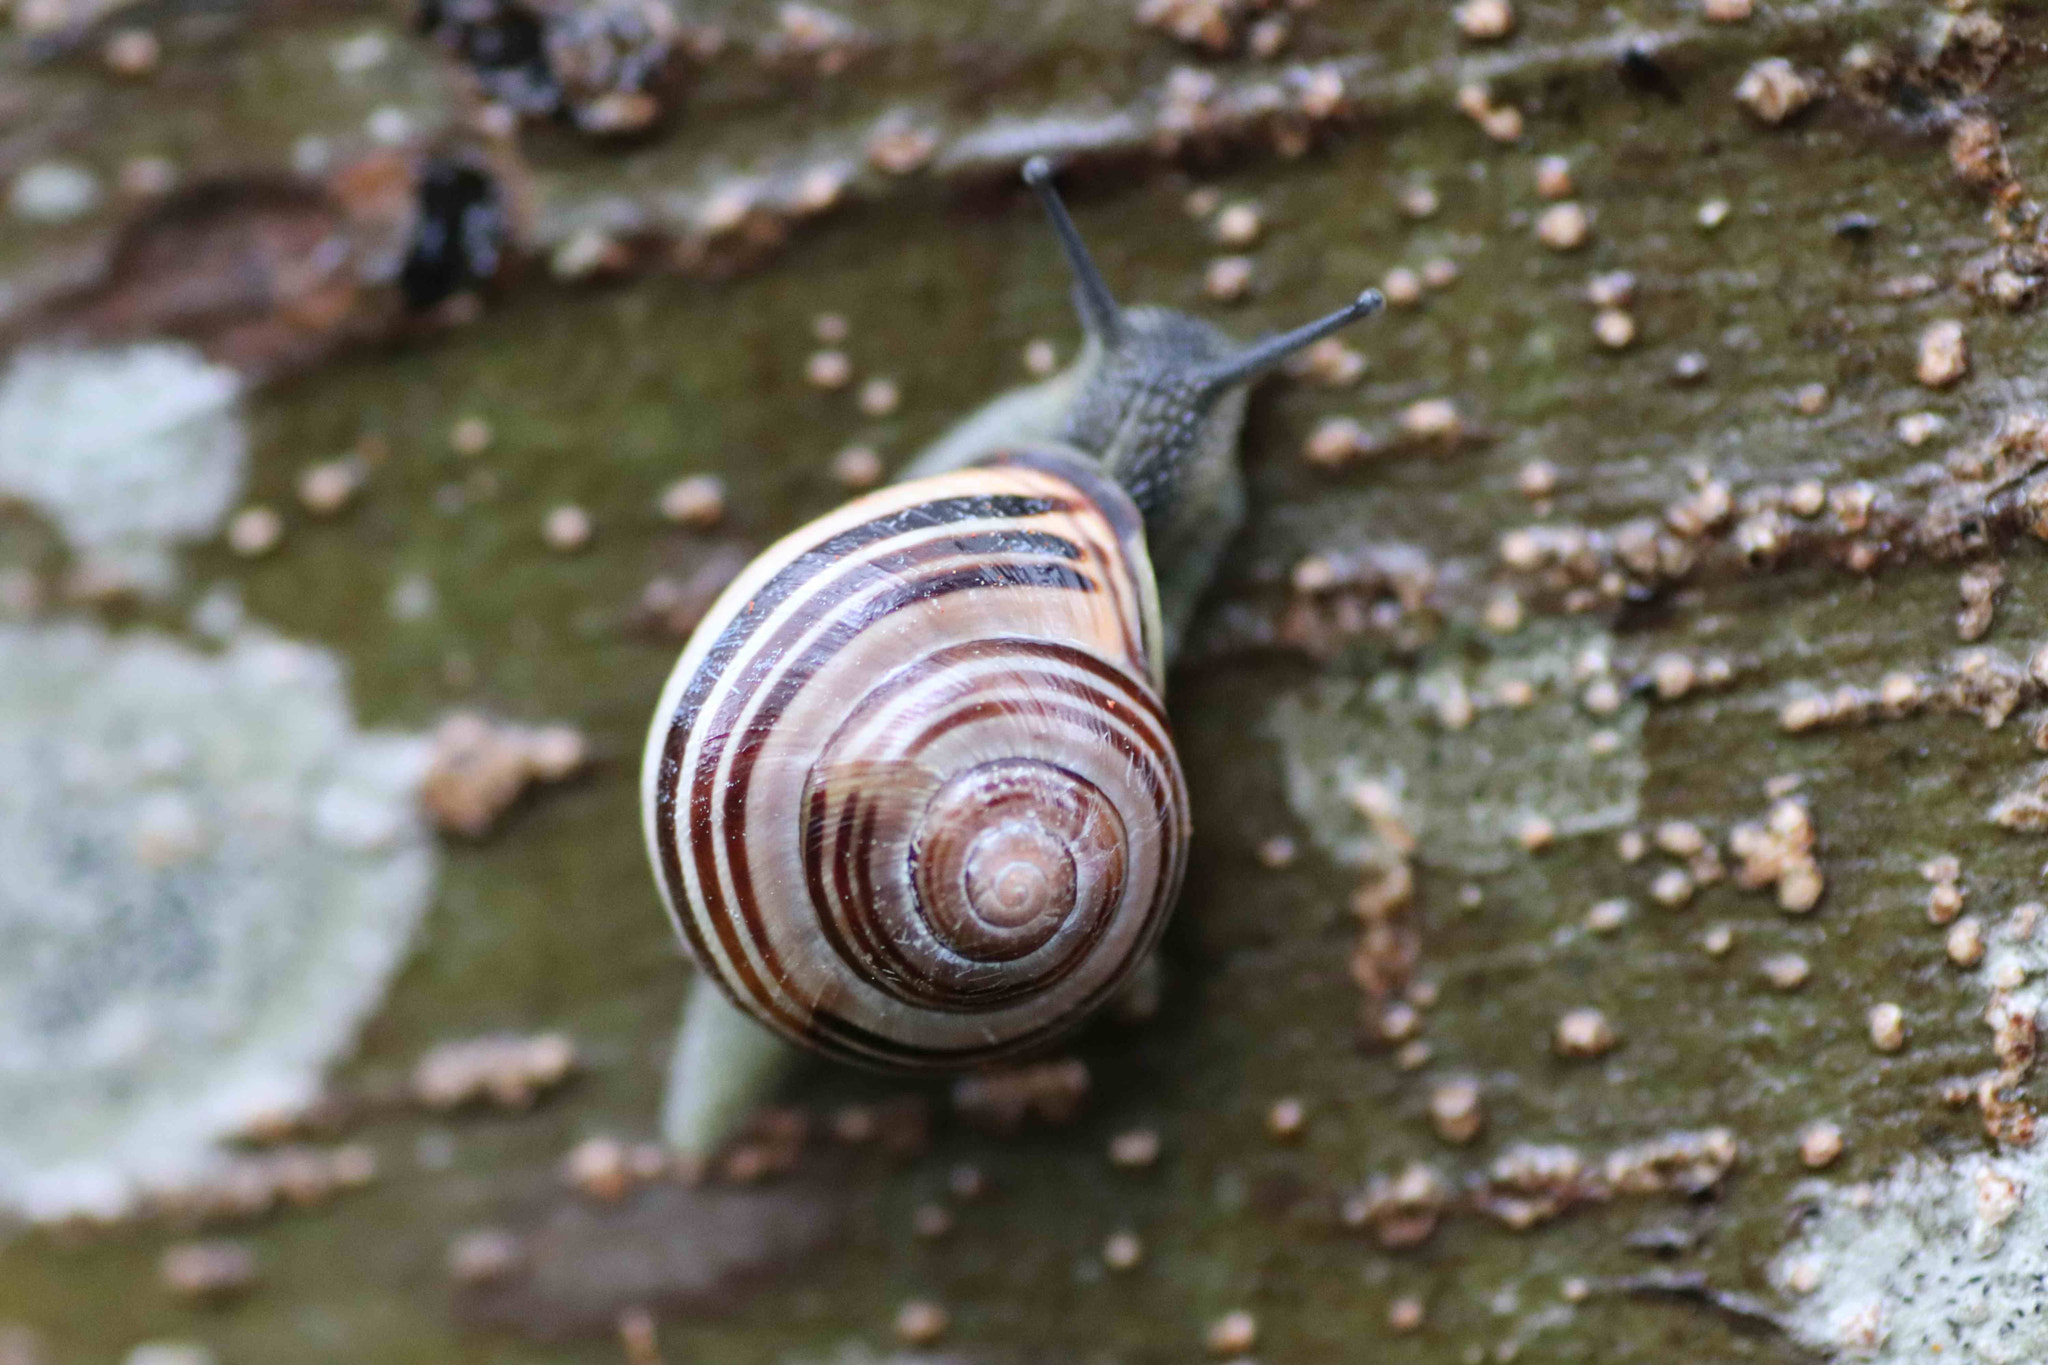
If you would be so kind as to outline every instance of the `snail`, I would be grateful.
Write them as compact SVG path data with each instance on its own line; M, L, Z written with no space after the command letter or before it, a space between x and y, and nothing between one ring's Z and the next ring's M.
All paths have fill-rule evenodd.
M694 990L673 1064L662 1127L672 1146L702 1156L771 1081L789 1042L867 1067L909 1072L962 1070L1035 1048L1076 1024L1112 995L1155 944L1178 892L1189 839L1188 799L1161 700L1165 667L1245 505L1235 451L1249 382L1293 352L1381 307L1375 290L1310 325L1240 348L1212 325L1161 307L1120 308L1088 254L1040 158L1023 175L1043 202L1072 271L1086 346L1064 374L997 398L926 450L897 481L783 537L738 576L700 622L670 676L650 728L642 775L643 824L661 895L690 955L717 990Z

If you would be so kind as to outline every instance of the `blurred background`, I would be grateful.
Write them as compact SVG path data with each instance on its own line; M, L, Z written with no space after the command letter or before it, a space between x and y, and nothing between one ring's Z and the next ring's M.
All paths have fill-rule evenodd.
M2043 19L2031 6L1959 0L1036 0L0 0L0 1365L262 1365L267 1362L1478 1361L2044 1359L2042 1158L2033 1141L2048 654L2040 654L2048 428L2040 331ZM890 473L987 397L1065 366L1079 347L1064 264L1016 168L1044 153L1118 297L1186 309L1248 340L1382 287L1392 306L1257 390L1242 446L1252 509L1168 689L1198 824L1188 889L1155 974L1053 1054L959 1082L906 1083L809 1062L704 1170L683 1169L657 1139L663 1080L689 977L643 857L635 773L656 694L692 624L753 552Z

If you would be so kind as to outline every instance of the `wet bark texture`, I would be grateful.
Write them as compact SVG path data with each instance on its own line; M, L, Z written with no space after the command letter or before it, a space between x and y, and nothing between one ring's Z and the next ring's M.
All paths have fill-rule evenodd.
M0 179L55 158L94 168L109 189L82 223L0 225L3 340L180 335L258 378L252 499L290 510L302 466L356 448L377 454L361 505L333 522L295 516L276 555L188 554L190 588L232 582L256 620L343 653L364 723L424 730L452 706L582 726L600 759L586 779L534 795L479 840L451 842L429 922L336 1089L362 1102L336 1125L379 1158L368 1189L221 1230L255 1251L257 1287L222 1307L187 1306L158 1277L176 1222L17 1232L0 1249L0 1319L32 1330L48 1360L108 1360L145 1338L202 1341L227 1361L613 1361L621 1316L651 1310L666 1360L864 1360L896 1354L898 1308L927 1299L950 1316L934 1359L1184 1361L1229 1311L1254 1314L1258 1360L1800 1360L1857 1347L1856 1323L1809 1325L1780 1263L1818 1189L1882 1179L1903 1160L2026 1151L2028 1056L1984 1020L2001 989L1929 915L1944 856L1987 939L2040 890L2039 720L2048 404L2034 291L2048 264L2031 196L2048 160L2046 26L2027 6L1760 2L1746 22L1707 23L1696 3L1523 2L1508 37L1482 42L1421 0L1216 7L1238 43L1223 54L1137 22L1133 4L895 1L844 9L852 33L760 3L693 10L650 127L621 139L557 118L480 120L472 73L393 6L285 2L138 6L0 47ZM634 781L640 739L692 596L733 557L834 504L833 455L865 443L892 468L1024 370L1027 343L1078 344L1056 247L1013 172L1032 151L1062 155L1076 216L1119 296L1196 310L1246 337L1317 314L1400 267L1425 278L1414 301L1346 335L1368 366L1348 385L1289 375L1257 392L1244 442L1253 513L1196 625L1170 693L1199 830L1150 1017L1101 1022L1071 1044L1089 1089L1065 1121L990 1132L951 1093L811 1066L784 1093L810 1127L766 1134L764 1179L645 1183L608 1202L563 1181L563 1156L592 1135L648 1140L685 975L643 862ZM375 1101L444 1038L555 1029L577 1041L577 1076L528 1108L437 1115ZM476 206L502 217L502 261L421 260L419 217ZM716 533L671 528L654 511L667 483L705 471L725 479L728 515ZM518 1267L480 1287L450 1278L450 1243L482 1227L511 1233ZM844 314L855 384L830 392L805 381L816 314ZM0 551L57 585L64 552L32 515L7 513ZM154 73L118 78L98 56L109 29L140 22L164 42ZM1228 248L1188 203L1204 187L1259 209L1257 244ZM187 188L145 205L111 187L124 162L167 156ZM394 625L382 604L408 574L439 592L430 624ZM546 548L542 517L573 501L596 526L579 555ZM1207 297L1210 262L1240 251L1253 262L1245 299ZM1144 1128L1161 1139L1151 1166L1112 1163L1111 1139ZM1815 1123L1836 1124L1846 1150L1816 1173L1801 1158ZM1306 459L1312 433L1353 417L1348 459ZM481 456L451 454L450 427L478 415L493 432ZM874 375L897 381L901 407L866 414L853 396ZM1874 1046L1870 1009L1902 1008L1904 1048ZM1130 1230L1145 1248L1135 1268L1105 1267L1104 1239ZM1260 19L1286 21L1275 56L1246 51ZM1569 163L1569 192L1541 194L1542 157ZM862 1105L890 1142L839 1137ZM1283 1098L1303 1106L1298 1134L1268 1131ZM1736 89L1767 58L1789 86ZM190 601L125 611L174 624ZM337 55L379 34L374 62Z

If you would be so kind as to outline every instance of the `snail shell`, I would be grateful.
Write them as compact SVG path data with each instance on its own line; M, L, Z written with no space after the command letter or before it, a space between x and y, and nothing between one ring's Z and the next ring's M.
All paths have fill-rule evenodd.
M784 537L729 586L699 627L669 681L651 733L644 771L647 838L665 900L692 955L735 1004L782 1035L848 1061L895 1069L950 1071L1029 1048L1074 1024L1111 994L1157 939L1180 887L1189 833L1187 797L1160 698L1162 627L1141 515L1121 487L1054 445L999 452L977 466L884 488Z

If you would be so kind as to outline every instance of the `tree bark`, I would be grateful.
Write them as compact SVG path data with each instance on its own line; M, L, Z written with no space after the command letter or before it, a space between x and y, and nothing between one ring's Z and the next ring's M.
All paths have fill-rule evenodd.
M600 757L587 779L522 803L481 842L450 844L430 920L309 1137L369 1143L380 1173L369 1189L224 1229L256 1251L259 1286L218 1311L181 1305L154 1268L178 1222L19 1231L0 1251L0 1309L50 1360L109 1359L144 1339L199 1340L228 1360L638 1360L646 1311L666 1360L889 1359L944 1309L939 1359L1584 1360L2041 1359L2042 1157L2031 1136L2048 670L2036 664L2048 525L2048 347L2038 335L2047 25L2024 5L1765 2L1735 23L1700 5L1527 4L1489 41L1485 4L1168 5L1215 12L1228 52L1137 22L1142 5L900 2L847 10L844 33L762 3L703 7L649 130L620 141L544 118L478 132L471 71L383 6L283 4L194 13L135 9L0 57L0 177L64 159L111 180L129 157L165 154L218 198L166 215L115 193L74 227L0 226L0 341L182 335L259 379L250 499L290 508L303 464L367 442L389 453L346 520L294 526L270 560L191 551L187 597L140 614L170 624L208 582L233 583L252 619L342 654L365 722L421 730L453 706L578 724ZM832 506L834 453L868 444L890 469L1025 370L1026 345L1078 346L1056 249L1014 172L1034 152L1063 157L1077 219L1119 298L1196 310L1249 339L1382 284L1397 304L1315 365L1258 391L1243 444L1253 513L1195 624L1169 696L1196 811L1195 861L1150 1004L1096 1024L1001 1101L808 1065L782 1090L787 1109L689 1190L669 1171L597 1199L561 1173L579 1141L650 1139L685 974L643 863L634 763L697 573ZM578 1077L525 1110L434 1114L391 1098L431 1044L497 1030L567 1032ZM481 166L503 197L507 262L464 303L399 297L426 160ZM0 546L63 614L64 553L32 512L7 512ZM665 527L653 507L673 478L720 474L728 513L715 534ZM485 1227L510 1233L513 1268L467 1286L444 1269L452 1242ZM162 34L162 66L139 82L105 72L99 42L129 21ZM427 575L441 604L427 626L394 625L380 603L406 573ZM590 511L596 535L573 559L544 548L541 518L565 501ZM1255 242L1223 243L1209 194L1257 210ZM846 391L807 382L806 360L830 345L853 361ZM476 461L448 454L449 427L481 414L494 436ZM1213 261L1251 259L1243 300L1209 297ZM1119 1165L1113 1139L1156 1133L1156 1161ZM350 251L327 275L301 269L331 239ZM854 397L868 378L894 379L902 405ZM1143 1244L1135 1267L1104 1263L1117 1233ZM368 33L384 45L366 66L335 54Z

